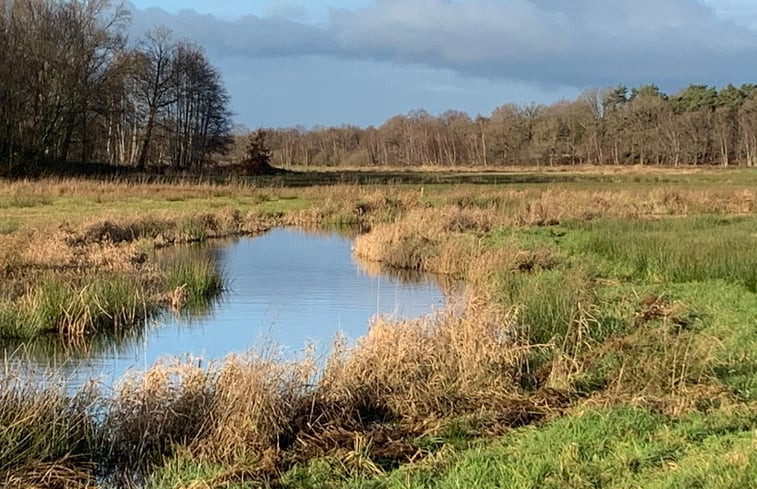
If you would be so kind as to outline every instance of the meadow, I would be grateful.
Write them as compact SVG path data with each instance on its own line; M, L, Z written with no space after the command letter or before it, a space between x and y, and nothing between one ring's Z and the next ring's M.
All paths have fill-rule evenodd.
M230 236L253 235L276 226L359 229L353 251L360 258L397 268L440 273L467 284L464 299L432 317L398 322L379 318L354 348L337 339L323 369L314 357L284 361L274 349L245 351L209 366L176 359L122 379L112 396L89 384L72 395L59 381L33 382L8 361L0 378L0 487L86 488L115 486L152 488L259 487L395 488L436 487L596 488L665 487L747 488L757 477L757 172L744 170L598 169L588 167L557 171L512 170L507 172L322 170L257 178L213 180L166 178L0 180L0 339L44 338L76 345L137 331L157 308L183 309L210 297L225 286L212 262L153 260L154 249Z

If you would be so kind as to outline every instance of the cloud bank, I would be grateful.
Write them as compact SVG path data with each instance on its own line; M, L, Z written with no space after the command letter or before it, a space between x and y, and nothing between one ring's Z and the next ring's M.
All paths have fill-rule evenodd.
M578 86L654 82L679 86L691 82L717 83L756 79L757 32L718 16L712 8L697 0L570 0L377 0L368 7L350 10L332 10L326 25L312 25L285 14L264 16L246 16L236 20L225 20L187 10L173 14L157 9L134 11L134 30L139 33L156 24L168 25L179 36L193 38L214 56L292 57L314 55L349 59L383 61L452 70L460 74L548 85Z

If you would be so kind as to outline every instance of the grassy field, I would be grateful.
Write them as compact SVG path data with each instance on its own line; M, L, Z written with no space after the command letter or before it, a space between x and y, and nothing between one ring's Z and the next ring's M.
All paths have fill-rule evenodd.
M154 308L192 306L224 287L212 262L176 259L168 263L154 260L152 250L176 244L260 232L275 226L359 229L353 252L363 259L395 267L442 273L469 286L464 300L433 318L395 323L379 321L353 349L338 342L321 372L311 357L288 363L265 352L247 352L206 367L176 361L124 380L111 398L88 386L73 397L56 382L32 385L8 366L0 381L0 483L10 487L93 487L104 477L123 485L136 484L149 488L254 487L356 487L747 488L757 472L757 171L582 169L567 171L456 172L360 171L297 173L267 178L218 182L57 180L0 182L0 338L40 338L78 343L138 329Z

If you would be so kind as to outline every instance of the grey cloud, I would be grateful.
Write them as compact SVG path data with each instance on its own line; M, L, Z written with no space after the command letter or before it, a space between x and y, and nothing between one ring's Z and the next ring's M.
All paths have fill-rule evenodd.
M188 11L173 15L154 9L135 13L135 20L142 25L160 23L170 25L179 35L193 38L217 55L249 55L263 57L317 55L341 58L386 61L452 70L462 74L540 84L581 86L606 84L655 82L676 87L691 82L723 83L757 80L757 66L749 61L757 57L757 32L718 17L712 9L698 0L389 0L377 0L371 6L353 10L332 10L328 25L317 26L281 17L245 17L236 21L225 21Z
M445 0L379 0L372 6L361 10L335 12L332 17L333 27L343 45L357 56L364 52L382 58L449 68L475 75L502 77L545 84L556 83L576 85L651 81L674 84L703 80L715 83L756 77L757 69L747 61L757 56L757 33L718 18L712 10L696 0L645 0L625 1L589 0L471 0L460 2Z
M158 8L151 8L144 10L132 9L132 35L137 38L157 25L164 25L170 28L178 38L189 38L201 45L214 57L238 55L247 55L265 57L280 57L337 52L341 49L336 39L326 30L278 15L267 17L260 17L249 15L236 20L224 20L208 14L201 14L191 10L183 10L174 14Z

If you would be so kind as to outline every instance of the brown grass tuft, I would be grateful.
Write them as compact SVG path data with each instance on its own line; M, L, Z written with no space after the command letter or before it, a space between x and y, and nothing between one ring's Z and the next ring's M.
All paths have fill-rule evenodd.
M385 412L395 418L416 420L435 415L442 416L499 404L519 397L519 379L521 364L527 349L517 332L514 312L495 311L474 298L460 308L452 308L431 317L394 323L380 318L373 323L368 333L353 350L335 355L329 360L318 392L327 403Z
M204 437L193 445L195 452L211 460L231 461L245 458L251 454L261 453L267 448L290 444L295 417L300 412L307 394L312 385L315 366L310 356L301 361L290 363L282 362L273 355L249 352L244 355L233 355L227 358L218 372L215 380L213 409L208 413L210 423Z
M200 436L208 426L209 417L215 401L214 370L201 367L198 362L173 360L168 363L158 364L143 374L132 373L124 378L108 404L101 428L102 457L105 466L119 470L132 470L143 469L162 460L164 456L170 455L176 445L188 445Z

